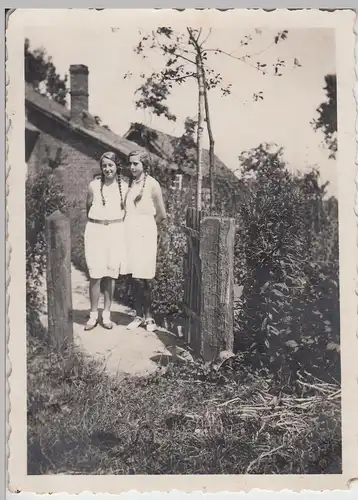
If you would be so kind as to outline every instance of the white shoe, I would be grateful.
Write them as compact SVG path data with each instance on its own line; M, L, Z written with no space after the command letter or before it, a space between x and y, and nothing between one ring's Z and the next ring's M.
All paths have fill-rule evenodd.
M132 330L140 327L143 323L143 318L136 316L134 320L126 326L128 330Z
M157 328L157 326L155 322L152 318L149 318L145 321L146 329L149 332L154 332Z
M111 329L113 328L113 324L110 319L110 312L106 311L103 311L102 316L102 326L107 329Z
M98 313L96 312L90 312L90 317L86 324L85 325L84 329L85 331L89 331L93 329L97 326L98 322Z

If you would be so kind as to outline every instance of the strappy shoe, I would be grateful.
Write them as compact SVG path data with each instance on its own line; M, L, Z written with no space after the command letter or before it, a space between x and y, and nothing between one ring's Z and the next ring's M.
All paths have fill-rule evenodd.
M130 330L132 330L140 327L143 323L143 318L138 316L136 316L134 320L132 322L127 325L127 329Z
M113 324L110 320L109 322L104 322L103 320L102 325L105 329L111 330L109 329L113 329Z
M149 318L145 321L146 330L149 332L154 332L156 330L157 326L154 320L155 319Z
M98 322L98 315L96 314L91 314L90 312L90 317L86 324L85 323L84 329L85 331L89 331L94 329L97 326Z
M104 328L109 330L113 328L113 324L111 320L110 319L110 314L105 314L105 312L103 312L102 315L102 325Z

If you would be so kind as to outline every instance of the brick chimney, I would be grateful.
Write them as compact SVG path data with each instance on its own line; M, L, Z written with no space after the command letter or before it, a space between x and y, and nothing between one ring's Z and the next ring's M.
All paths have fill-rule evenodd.
M88 76L89 72L87 66L80 64L70 65L70 84L71 106L70 113L71 121L77 124L82 124L83 112L88 112Z

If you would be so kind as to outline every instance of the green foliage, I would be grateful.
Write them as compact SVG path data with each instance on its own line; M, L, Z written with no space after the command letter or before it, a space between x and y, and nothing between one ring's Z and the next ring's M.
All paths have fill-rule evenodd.
M249 185L244 202L240 206L238 224L240 228L236 245L236 257L242 260L237 281L245 286L239 310L236 314L237 349L246 353L246 359L257 366L265 366L284 379L295 378L298 372L306 371L322 378L339 378L339 315L338 278L338 220L334 200L325 201L325 186L319 186L319 173L314 170L302 176L295 176L286 169L281 149L274 151L266 145L261 145L253 151L242 156L243 176L249 176Z
M81 208L76 206L73 206L70 213L71 217L71 256L72 262L75 266L75 267L88 275L88 271L86 262L85 258L84 241L84 237L85 229L87 221L87 213L85 208Z
M315 130L321 130L323 133L325 138L325 142L330 152L330 157L335 159L337 150L337 78L335 74L330 74L325 76L325 85L324 89L326 93L326 100L320 104L316 111L318 113L318 117L311 122Z
M183 300L184 283L183 268L183 259L186 249L186 236L184 232L183 224L178 223L175 219L179 212L173 210L168 213L168 219L160 229L158 246L157 261L157 272L153 288L153 310L157 316L172 317L181 315L181 308Z
M46 250L45 229L46 217L50 215L57 210L66 211L66 202L60 186L51 168L42 166L36 175L29 177L26 182L26 303L27 317L28 321L32 320L34 315L38 310L40 306L39 288L43 279L46 266Z
M192 168L194 172L196 168L197 159L196 154L196 142L193 136L196 134L197 124L197 120L187 117L184 123L184 132L180 138L179 137L179 141L175 140L173 144L174 148L173 153L173 162L180 166L184 164L186 168Z
M45 49L37 49L33 51L30 48L30 41L26 37L24 46L25 68L25 81L32 84L36 90L40 91L50 98L62 105L66 105L66 98L68 93L67 80L67 75L63 78L58 74L54 65L51 57L47 56Z

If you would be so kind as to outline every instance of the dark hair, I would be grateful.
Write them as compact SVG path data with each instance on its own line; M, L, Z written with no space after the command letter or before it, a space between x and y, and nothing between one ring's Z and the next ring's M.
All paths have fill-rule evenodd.
M128 160L132 157L137 156L139 157L141 162L143 166L144 175L144 179L143 184L139 193L134 200L134 204L137 205L137 204L142 198L144 190L146 183L147 176L149 175L150 165L148 152L138 150L136 151L132 151L128 156ZM133 176L131 176L129 182L129 187L131 187L133 182Z
M102 169L102 165L103 161L105 158L110 160L114 162L117 168L117 180L120 194L121 202L121 209L124 210L124 201L122 191L121 178L120 169L120 165L118 156L113 152L105 152L101 157L99 161L100 162L101 172L101 185L100 189L102 201L103 205L105 205L105 199L103 194L104 176Z

